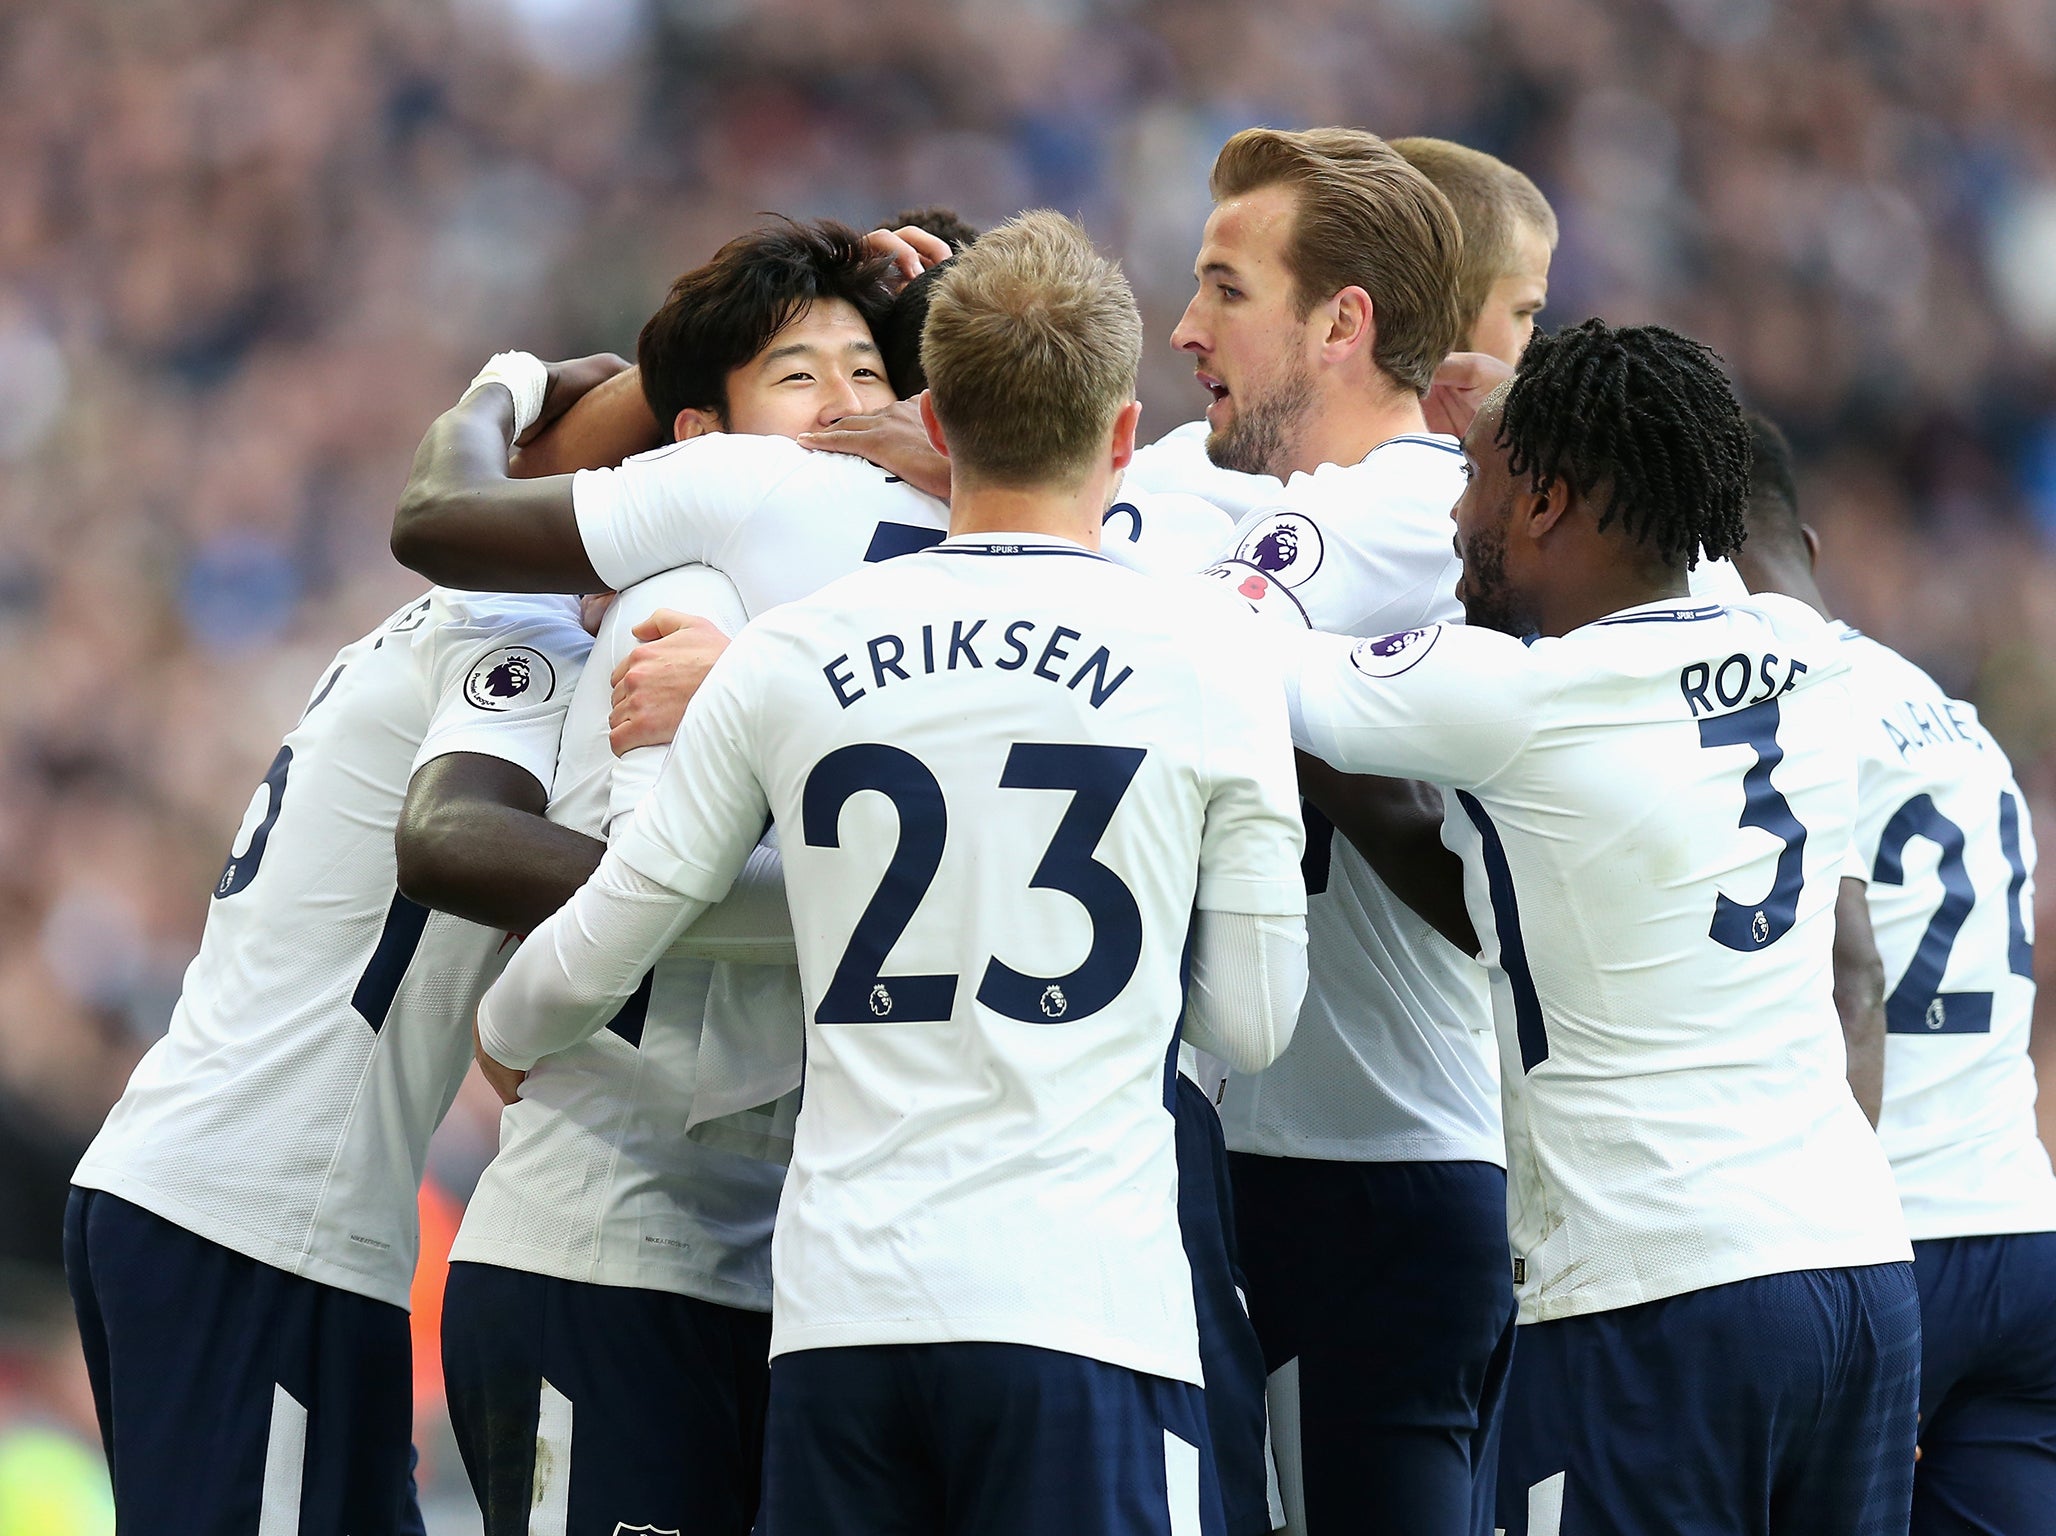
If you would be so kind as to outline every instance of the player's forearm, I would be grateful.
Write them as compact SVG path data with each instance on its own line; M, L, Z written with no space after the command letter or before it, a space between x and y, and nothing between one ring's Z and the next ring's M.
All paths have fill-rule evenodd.
M596 1033L637 989L644 974L707 905L650 881L616 859L608 859L576 894L528 937L479 1007L479 1045L504 1066L526 1071L541 1057L563 1051Z
M404 821L398 841L400 889L412 900L431 908L514 933L529 933L571 898L599 866L606 844L524 810L499 805L469 802L438 807Z
M1235 1072L1260 1072L1284 1050L1292 1035L1307 982L1305 918L1200 911L1197 915L1186 1001L1184 1037L1189 1044L1219 1058Z
M438 584L473 590L583 593L602 589L578 534L569 476L514 480L507 471L514 424L512 397L503 386L481 385L437 419L421 443L396 510L390 543L396 560Z
M674 948L679 953L697 958L742 964L797 965L797 953L783 876L782 859L774 843L759 844L726 896L683 932Z
M1869 918L1866 884L1858 879L1843 878L1838 894L1833 966L1835 1002L1842 1026L1848 1062L1848 1078L1852 1094L1874 1127L1879 1123L1883 1100L1886 1029L1883 964L1876 948Z
M1304 752L1297 755L1302 793L1362 855L1392 892L1450 943L1474 957L1480 946L1464 898L1462 860L1441 842L1442 798L1439 789L1421 782L1347 775Z

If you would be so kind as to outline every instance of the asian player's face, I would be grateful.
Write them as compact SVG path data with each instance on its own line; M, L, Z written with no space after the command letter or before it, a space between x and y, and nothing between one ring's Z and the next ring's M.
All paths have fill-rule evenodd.
M1544 232L1525 220L1517 222L1512 266L1494 282L1467 339L1467 350L1489 354L1509 364L1517 363L1534 331L1536 317L1546 303L1552 250Z
M1219 203L1207 222L1195 270L1198 287L1171 339L1174 347L1193 356L1198 381L1209 392L1207 453L1216 466L1251 473L1281 474L1314 401L1314 320L1299 314L1286 254L1298 197L1290 187L1270 186Z
M714 423L707 412L682 412L677 436L687 437L686 417L695 418L697 431L722 430L743 434L792 437L827 427L844 417L882 410L895 399L878 349L861 314L844 299L826 299L811 304L774 335L763 351L728 376L726 388L728 407L725 421Z
M1536 626L1507 576L1508 529L1518 486L1507 466L1506 448L1496 441L1502 403L1495 396L1479 411L1463 440L1467 484L1453 512L1456 528L1454 546L1463 566L1456 590L1469 624L1519 637L1532 633Z

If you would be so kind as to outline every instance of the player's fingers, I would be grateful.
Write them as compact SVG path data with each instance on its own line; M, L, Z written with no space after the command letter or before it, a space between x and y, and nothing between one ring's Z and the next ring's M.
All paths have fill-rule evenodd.
M811 449L861 455L863 442L871 435L871 429L851 427L845 423L827 430L802 434L797 439L802 446Z
M937 236L917 226L909 225L892 232L916 251L927 266L936 265L951 258L953 252L948 243Z
M920 274L925 265L918 250L898 233L878 228L864 237L864 247L872 255L890 257L902 281L909 281Z
M656 641L684 629L705 623L695 616L675 610L659 609L633 627L632 633L635 638L646 643ZM631 652L630 660L637 654Z

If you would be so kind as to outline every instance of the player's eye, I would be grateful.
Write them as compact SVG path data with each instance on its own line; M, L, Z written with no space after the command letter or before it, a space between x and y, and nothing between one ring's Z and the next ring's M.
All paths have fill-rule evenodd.
M1222 298L1229 300L1238 300L1244 296L1240 290L1226 283L1218 285L1218 290Z
M855 370L855 376L876 380L883 378L878 370L867 367L861 367Z
M777 382L781 383L799 381L811 382L814 377L808 372L796 372L786 376Z

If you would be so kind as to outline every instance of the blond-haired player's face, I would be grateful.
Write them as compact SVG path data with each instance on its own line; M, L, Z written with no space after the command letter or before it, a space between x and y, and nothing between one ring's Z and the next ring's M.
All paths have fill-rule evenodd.
M1543 231L1523 220L1516 227L1513 265L1494 282L1468 338L1467 350L1489 354L1514 365L1534 332L1537 315L1546 303L1552 249Z
M1209 392L1207 453L1217 465L1253 473L1277 473L1312 401L1314 360L1319 350L1315 318L1298 314L1293 278L1285 259L1298 197L1290 187L1271 185L1220 203L1207 221L1195 269L1198 288L1173 334L1172 346L1193 356L1198 382Z
M730 373L726 382L727 410L725 422L708 411L690 410L680 413L674 434L681 439L720 429L741 434L793 437L830 426L843 417L882 410L894 401L881 356L862 315L844 299L824 299L809 305L783 327L757 356Z

